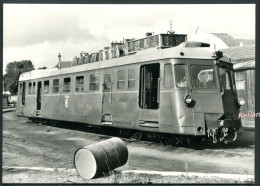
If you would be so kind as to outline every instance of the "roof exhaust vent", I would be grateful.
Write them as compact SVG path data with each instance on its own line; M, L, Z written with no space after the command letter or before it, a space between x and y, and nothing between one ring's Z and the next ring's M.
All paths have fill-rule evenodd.
M153 32L146 32L145 35L147 37L154 35L153 34Z
M60 71L61 67L61 54L59 52L58 56L59 60L59 64L58 68Z
M205 47L210 47L210 44L208 43L193 41L188 41L186 42L184 47L186 48L190 48Z

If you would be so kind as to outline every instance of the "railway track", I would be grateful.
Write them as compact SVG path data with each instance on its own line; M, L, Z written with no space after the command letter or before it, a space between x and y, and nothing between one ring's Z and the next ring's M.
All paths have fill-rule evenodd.
M231 142L227 144L222 143L212 144L212 138L197 138L186 136L176 135L172 135L160 133L144 132L133 130L125 129L121 129L105 126L97 126L89 125L81 123L76 123L61 121L41 120L32 120L30 121L36 124L57 127L72 130L82 131L90 133L95 134L103 135L103 139L107 139L111 137L118 137L129 143L136 143L147 142L164 145L170 145L178 147L185 147L197 149L212 148L212 149L223 148L227 148L236 146L239 147L239 143L235 141L236 142Z
M127 138L112 128L104 128L104 129L89 127L82 125L73 126L70 124L61 123L56 125L33 123L26 118L17 118L14 113L7 113L3 115L3 166L49 167L68 168L73 168L73 158L74 154L77 149L109 138L113 136L119 137L125 141L129 150L129 159L126 165L119 170L150 170L207 172L218 173L253 174L254 170L254 136L252 132L245 132L236 142L225 145L200 144L199 147L192 145L180 145L176 146L172 145L161 144L160 141L145 139L138 141Z

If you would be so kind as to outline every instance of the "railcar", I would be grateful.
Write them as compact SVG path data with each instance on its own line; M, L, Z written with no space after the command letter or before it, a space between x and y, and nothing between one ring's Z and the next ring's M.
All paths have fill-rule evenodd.
M32 118L74 122L98 126L107 126L136 131L177 136L202 137L210 138L214 143L234 141L242 130L241 121L238 116L241 103L238 100L234 77L233 66L229 58L224 56L221 52L214 52L210 47L205 47L203 43L190 48L190 43L184 42L177 46L165 48L161 47L155 47L130 53L120 57L105 57L97 62L88 61L88 63L60 69L33 70L22 74L19 79L17 110L17 115Z

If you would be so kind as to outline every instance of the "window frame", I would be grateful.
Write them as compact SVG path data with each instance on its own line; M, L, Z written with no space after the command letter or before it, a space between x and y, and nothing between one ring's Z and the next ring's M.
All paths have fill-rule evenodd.
M43 94L49 94L50 90L49 91L50 87L50 81L48 80L44 80L43 83ZM48 82L47 86L48 84L48 87L47 92L45 92L46 87L45 83Z
M36 82L33 82L32 85L32 94L36 94Z
M19 89L20 91L19 92L21 96L22 94L23 87L22 89L23 85L23 83L22 81L19 85Z
M28 94L32 94L32 82L29 82L28 87Z
M112 83L113 85L112 81L112 77L111 73L107 73L103 75L103 80L104 78L103 83L103 92L112 92ZM110 77L110 81L104 81L106 80L105 76L109 76ZM107 87L108 83L110 83L109 86L108 85Z
M136 83L136 73L134 68L130 69L128 71L128 86L127 84L128 90L132 90L135 89L136 85L135 81ZM130 71L133 71L134 73L134 79L130 79ZM129 87L130 83L130 82L134 82L134 86L133 87Z
M22 99L22 105L25 105L26 101L26 83L24 80L22 83L22 97L21 95Z
M63 93L70 93L71 91L71 77L67 77L63 78ZM69 87L69 89L65 89L65 87L69 86L67 87ZM70 81L66 82L65 81L66 79ZM66 84L64 83L70 83L68 85Z
M205 91L210 90L214 90L218 89L219 91L218 79L218 75L217 77L218 70L217 72L216 66L207 64L203 65L203 64L194 65L196 64L192 64L190 65L189 74L190 88L194 90ZM202 88L194 87L193 84L193 79L191 79L192 77L192 67L196 66L195 67L201 66L199 67L211 67L211 68L213 71L213 81L215 85L215 88Z
M219 80L220 88L221 86L221 91L225 90L230 91L230 90L234 90L234 86L235 86L233 83L232 77L233 78L232 76L231 78L232 75L230 71L230 69L223 67L218 67ZM229 84L230 88L228 89L223 87L222 85L220 71L221 69L225 71L228 76Z
M84 88L85 76L83 75L78 75L80 76L76 76L75 81L75 93L80 93L84 92ZM80 81L82 78L83 80L83 81L81 84ZM80 92L80 88L82 88L81 90Z
M125 69L121 69L123 70L118 70L117 73L117 90L122 90L126 90L126 78ZM119 79L119 73L122 72L123 72L124 79ZM124 84L123 89L120 88L119 85L119 84L123 82Z
M55 94L59 94L60 90L60 79L59 78L55 79L54 78L52 82L53 84L52 89L52 93ZM57 86L54 82L54 81L57 80L58 84ZM54 91L54 90L56 87L58 91Z
M99 72L97 73L93 73L89 74L89 91L94 92L95 91L99 91L100 82L99 84L100 80L100 73ZM95 81L91 81L93 78L90 77L93 76L95 77ZM91 84L92 85L95 84L95 89L92 89L92 88Z

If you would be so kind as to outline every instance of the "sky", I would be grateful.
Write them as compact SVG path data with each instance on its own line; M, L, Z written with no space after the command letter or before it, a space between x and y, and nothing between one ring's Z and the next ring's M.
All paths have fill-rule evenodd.
M3 21L3 73L5 73L5 67L9 62L25 60L31 60L36 68L45 66L52 69L58 62L58 53L61 52L61 61L72 61L73 57L78 56L82 51L90 53L102 50L105 46L109 46L112 41L121 41L125 38L143 38L146 32L154 32L154 34L165 33L170 29L170 22L172 19L172 27L176 34L188 34L188 37L194 35L197 28L200 32L215 33L226 33L251 39L255 39L255 4L211 5L183 5L179 4L149 5L125 5L115 4L105 5L71 4L67 5L43 4L4 4Z

